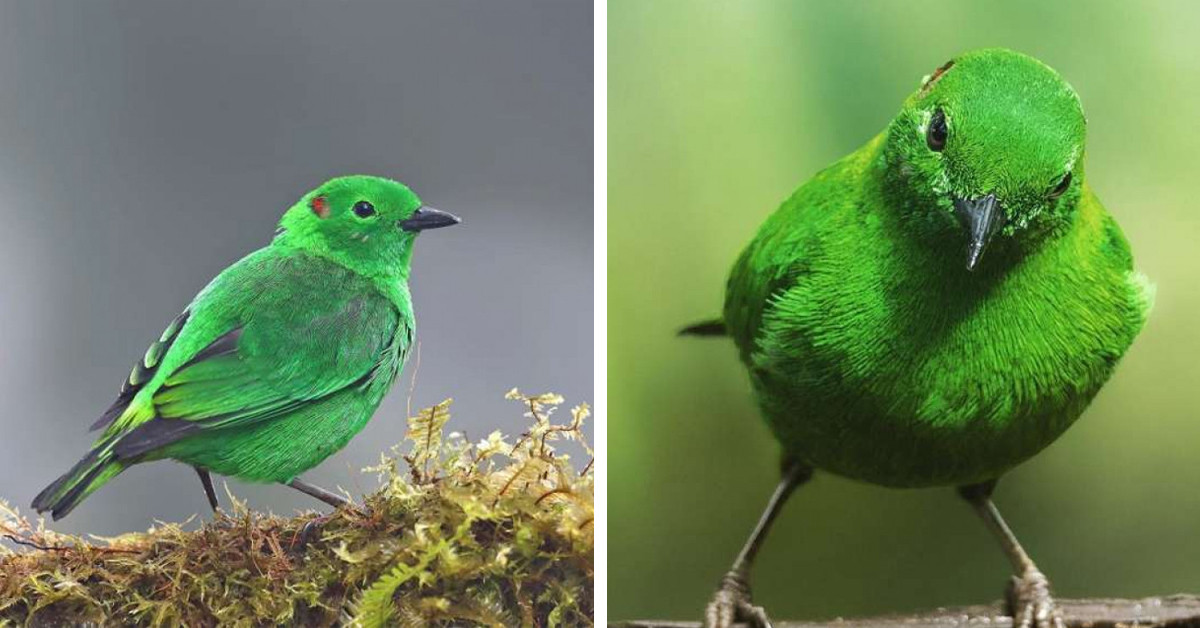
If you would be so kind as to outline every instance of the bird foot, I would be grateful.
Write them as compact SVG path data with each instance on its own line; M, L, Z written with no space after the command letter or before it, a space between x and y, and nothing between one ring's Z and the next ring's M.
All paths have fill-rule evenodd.
M1014 628L1065 628L1064 620L1051 595L1049 580L1036 567L1030 567L1020 576L1013 576L1008 593Z
M721 584L706 608L704 622L705 628L729 628L740 621L754 628L773 628L769 618L764 608L752 604L750 588L743 573L731 570L722 579Z
M307 546L309 542L319 537L323 527L332 518L332 514L318 516L306 522L299 531L295 534L289 547L293 549L302 550Z

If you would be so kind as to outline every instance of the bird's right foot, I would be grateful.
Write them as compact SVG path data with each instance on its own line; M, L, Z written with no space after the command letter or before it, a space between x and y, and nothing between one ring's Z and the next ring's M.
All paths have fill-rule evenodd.
M1013 617L1013 625L1017 628L1065 628L1064 620L1051 595L1049 581L1036 567L1030 567L1020 576L1013 577L1009 594Z
M332 519L332 513L315 517L307 521L294 535L289 545L289 549L304 550L309 542L315 540L320 537L324 525Z
M704 622L705 628L729 628L736 623L743 623L756 628L773 628L766 611L762 607L752 604L750 588L745 575L737 571L730 571L722 579L721 584L713 598L706 607Z

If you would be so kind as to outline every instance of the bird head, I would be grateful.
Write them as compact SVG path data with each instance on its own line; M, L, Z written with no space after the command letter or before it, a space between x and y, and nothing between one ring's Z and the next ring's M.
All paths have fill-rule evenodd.
M381 177L361 175L352 175L332 179L306 194L286 212L281 220L279 238L291 245L331 258L357 271L367 274L407 274L414 240L421 231L459 224L460 218L424 205L418 196L402 183Z
M1081 195L1085 120L1077 94L1054 70L1029 56L1003 49L984 49L956 57L926 77L888 128L886 155L888 193L899 194L905 220L923 236L936 238L936 234L952 234L950 241L964 250L966 268L974 271L987 249L1023 250L1070 223Z

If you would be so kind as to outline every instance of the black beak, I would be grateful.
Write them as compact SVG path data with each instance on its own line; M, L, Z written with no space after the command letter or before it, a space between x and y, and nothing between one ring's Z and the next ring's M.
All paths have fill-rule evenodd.
M966 268L973 271L981 258L984 250L992 238L1005 224L1005 215L994 194L989 194L981 198L973 199L954 199L954 205L957 217L966 231L968 241Z
M408 218L398 222L398 226L407 231L414 232L445 227L459 224L461 219L449 213L438 210L428 206L421 206Z

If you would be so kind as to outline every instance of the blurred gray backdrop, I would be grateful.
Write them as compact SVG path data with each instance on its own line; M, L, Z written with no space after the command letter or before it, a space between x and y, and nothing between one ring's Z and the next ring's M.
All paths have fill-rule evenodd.
M454 396L452 424L476 440L497 427L512 435L525 425L519 405L501 398L510 387L563 393L570 403L592 400L592 9L589 2L498 2L49 2L0 4L0 423L0 496L26 511L33 496L83 455L93 438L85 429L112 400L134 360L211 277L245 254L270 242L279 215L308 189L337 174L371 173L403 180L429 204L462 215L465 225L424 235L417 245L412 282L421 350L413 409ZM113 535L208 510L193 470L172 462L136 466L93 495L55 529ZM363 493L376 485L361 469L402 438L412 359L393 392L367 428L345 449L305 476L313 483ZM290 489L230 482L231 490L256 508L283 513L323 505Z

